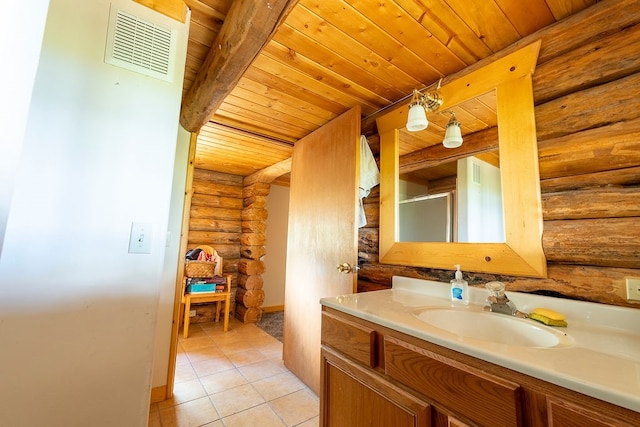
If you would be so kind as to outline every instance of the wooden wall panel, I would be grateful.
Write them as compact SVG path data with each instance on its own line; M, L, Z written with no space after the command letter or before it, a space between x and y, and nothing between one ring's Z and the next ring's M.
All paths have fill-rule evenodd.
M640 65L635 54L630 53L638 44L632 41L640 34L640 16L626 16L622 25L620 9L612 8L610 19L599 20L599 26L587 26L577 20L560 32L542 30L542 55L534 76L534 88L544 222L543 245L548 262L548 277L544 279L526 278L464 272L471 285L480 286L492 279L506 282L508 290L539 293L621 306L640 307L626 301L625 277L633 276L640 277L640 202L640 77ZM359 230L359 291L366 291L390 287L392 275L398 275L449 282L453 275L453 271L378 264L378 238L379 192L375 191L364 202L369 225ZM373 153L379 153L378 135L369 138ZM562 50L557 46L572 46Z

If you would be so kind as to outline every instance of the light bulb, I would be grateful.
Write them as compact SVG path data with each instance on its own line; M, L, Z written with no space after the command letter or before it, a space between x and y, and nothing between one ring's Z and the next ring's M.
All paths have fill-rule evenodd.
M443 142L444 147L449 148L456 148L462 146L463 139L461 134L460 123L456 121L454 113L451 117L446 127L445 136Z
M420 131L426 129L428 125L428 121L426 116L426 112L423 106L419 103L415 103L410 105L406 127L407 131L413 132Z

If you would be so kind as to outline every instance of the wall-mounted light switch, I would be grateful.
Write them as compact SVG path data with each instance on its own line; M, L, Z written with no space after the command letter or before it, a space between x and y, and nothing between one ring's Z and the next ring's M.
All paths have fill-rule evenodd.
M133 222L131 228L129 247L129 253L137 253L150 254L151 249L152 223L147 223Z
M626 277L627 301L640 301L640 278L636 277Z

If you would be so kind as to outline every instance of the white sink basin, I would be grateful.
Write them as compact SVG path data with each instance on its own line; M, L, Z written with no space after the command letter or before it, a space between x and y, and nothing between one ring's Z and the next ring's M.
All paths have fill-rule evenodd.
M467 309L439 308L430 308L416 311L412 314L422 321L434 327L462 337L469 338L514 346L535 347L549 348L570 345L573 341L561 330L557 330L529 319L523 319L502 314Z

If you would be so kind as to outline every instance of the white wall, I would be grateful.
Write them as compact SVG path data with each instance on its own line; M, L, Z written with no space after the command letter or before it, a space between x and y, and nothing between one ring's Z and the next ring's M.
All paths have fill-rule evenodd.
M398 181L398 200L400 201L413 198L418 196L429 195L429 189L428 185L420 184L413 182L400 179Z
M141 17L179 29L179 52L173 84L164 82L103 63L109 8L109 1L51 0L24 136L16 170L13 194L8 210L0 263L0 421L10 426L142 426L147 424L157 309L161 287L172 184L187 33L187 27L127 0L114 1ZM128 254L129 234L132 221L153 223L151 254Z
M458 210L458 241L463 242L505 242L502 202L501 179L500 169L475 157L468 157L458 160L458 180L457 184ZM474 178L474 166L476 173Z
M173 312L175 296L178 261L182 257L179 252L185 193L190 139L190 133L181 127L179 129L174 168L174 179L172 187L165 255L158 306L158 315L156 324L152 388L157 388L166 385L170 354L171 334L173 322Z
M263 307L275 307L284 305L285 282L286 272L286 258L288 223L289 195L289 187L272 185L267 200L268 217L266 223L266 237L267 241L266 248L266 254L264 259L266 270L262 276L264 284L265 299L263 303Z
M5 65L2 69L0 81L0 160L0 257L2 252L5 230L19 161L22 149L25 129L34 81L39 58L49 0L32 0L28 2L5 2L0 13L0 58L10 58L10 66Z

